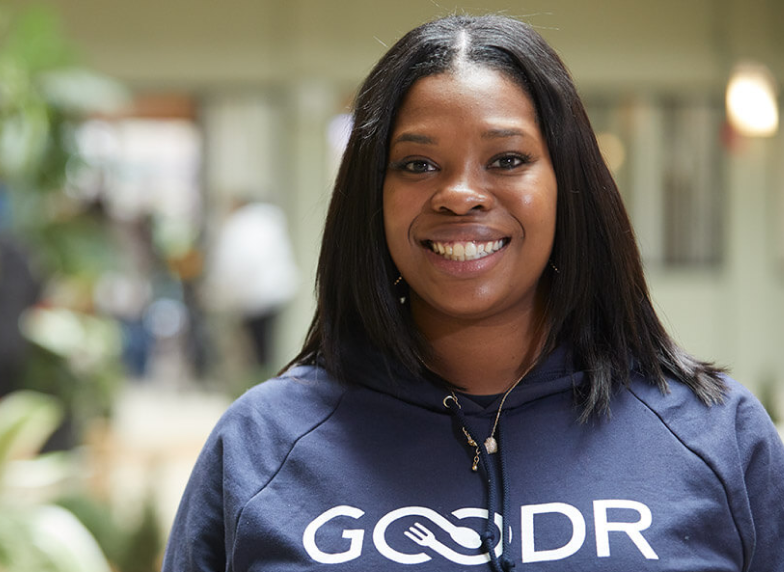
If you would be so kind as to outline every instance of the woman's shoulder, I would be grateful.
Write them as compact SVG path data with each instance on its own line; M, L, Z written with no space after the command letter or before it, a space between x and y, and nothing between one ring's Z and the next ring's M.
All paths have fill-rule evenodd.
M311 423L332 412L338 405L346 389L335 381L325 370L317 366L296 366L278 376L255 385L234 401L224 414L219 425L227 423L262 423L266 424L287 423Z
M749 569L761 569L772 562L781 562L781 539L784 532L784 508L781 503L784 493L784 481L780 478L784 470L784 445L780 434L763 406L750 390L731 378L724 377L726 392L722 402L708 406L701 402L686 385L675 381L670 381L670 392L663 394L651 384L639 379L632 383L629 393L654 414L654 423L662 423L680 443L709 467L725 488L727 502L738 529L746 540L747 558L754 561Z
M668 391L662 393L656 385L641 377L633 378L629 388L634 397L656 414L663 422L687 426L691 424L700 425L709 419L715 423L731 425L736 429L742 429L745 424L772 424L765 409L755 395L745 386L731 377L725 375L721 377L725 387L724 397L719 402L709 405L704 404L687 385L675 379L668 379Z
M669 392L663 393L654 385L641 378L633 379L628 390L630 394L655 416L656 422L664 425L681 443L714 467L719 473L724 472L722 466L742 467L749 464L752 456L762 448L784 451L781 437L763 405L749 389L731 377L723 376L726 389L723 399L717 403L708 406L700 400L688 386L676 380L669 380Z
M274 443L285 448L324 422L337 410L346 389L331 378L322 368L311 366L298 366L287 371L279 376L263 382L251 388L235 400L223 414L212 432L211 440L219 439L223 444L256 443L262 441L269 444Z

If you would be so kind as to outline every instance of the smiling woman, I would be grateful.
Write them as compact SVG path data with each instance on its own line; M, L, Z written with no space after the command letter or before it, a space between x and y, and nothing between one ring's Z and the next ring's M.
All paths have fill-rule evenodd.
M716 367L691 356L672 341L653 310L632 229L573 83L557 55L530 27L509 18L449 17L423 25L403 37L376 65L357 96L353 125L326 222L318 270L318 307L302 351L279 377L255 387L233 405L214 430L194 470L169 542L163 571L409 570L448 571L459 565L506 572L519 563L550 562L559 570L764 571L782 562L784 526L784 447L763 408L750 393Z
M491 394L503 392L531 366L530 347L540 347L546 284L541 278L551 252L555 229L557 185L546 144L540 132L532 102L519 85L497 70L459 62L454 71L426 77L415 83L403 99L392 132L388 168L383 187L384 231L391 258L410 287L411 313L418 330L430 341L435 360L428 363L441 376L470 393ZM493 351L475 352L478 338L493 346Z

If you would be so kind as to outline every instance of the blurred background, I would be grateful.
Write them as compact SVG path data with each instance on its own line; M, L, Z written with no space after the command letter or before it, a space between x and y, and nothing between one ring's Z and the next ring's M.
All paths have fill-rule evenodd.
M784 143L778 121L784 75L784 3L774 0L603 0L489 0L460 3L430 0L227 0L223 2L61 0L49 3L12 0L0 5L0 395L0 553L0 567L10 572L60 570L147 572L158 569L163 544L190 469L209 430L233 398L285 365L301 344L314 307L312 288L323 218L349 124L350 105L358 84L389 45L419 22L450 13L500 12L532 23L559 52L574 76L636 227L654 300L672 334L691 352L724 365L758 395L778 423L784 408Z

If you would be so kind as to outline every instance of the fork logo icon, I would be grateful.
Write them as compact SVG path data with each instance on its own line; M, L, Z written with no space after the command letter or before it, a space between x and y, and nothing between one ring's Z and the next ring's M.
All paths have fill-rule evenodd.
M417 564L429 561L434 553L454 563L464 565L479 565L490 561L490 554L480 552L481 540L475 528L455 523L430 508L418 506L408 506L393 510L379 519L373 530L373 543L380 554L392 561L403 564ZM320 563L333 564L344 563L361 557L365 532L362 528L343 529L342 538L349 540L349 548L342 552L327 552L318 547L316 539L319 530L334 519L345 516L359 521L365 512L355 507L343 505L328 510L309 524L303 533L303 546L311 558ZM404 552L390 546L387 537L389 526L403 518L407 519L408 528L402 532L415 552ZM488 510L468 507L453 511L450 515L459 521L466 519L488 520ZM496 513L493 521L499 532L502 527L502 516ZM494 548L496 555L500 555L502 548L500 541ZM393 536L398 536L404 523L399 523ZM403 548L406 542L400 543L401 538L396 538L396 547ZM452 548L442 541L447 540ZM480 523L476 528L485 526Z
M389 559L402 564L416 564L429 561L431 557L425 550L414 554L401 552L390 547L386 539L387 528L395 521L404 517L420 517L403 534L419 546L433 552L457 564L468 565L478 565L491 561L488 553L465 554L452 549L437 538L433 531L435 527L442 529L460 547L475 551L481 547L480 535L472 528L456 525L440 514L429 508L417 506L409 506L392 511L380 519L374 530L373 541L378 551ZM488 519L487 509L471 508L461 508L450 513L459 520L473 518ZM502 526L502 516L496 513L494 517L494 523L500 532ZM500 556L502 547L500 541L494 548L496 555Z

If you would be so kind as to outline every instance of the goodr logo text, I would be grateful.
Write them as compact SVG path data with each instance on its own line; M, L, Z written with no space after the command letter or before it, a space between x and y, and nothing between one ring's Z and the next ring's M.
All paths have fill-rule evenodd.
M488 510L477 508L463 508L453 511L450 519L427 507L409 506L396 509L381 517L375 524L364 522L365 511L348 505L341 505L329 509L314 519L305 529L302 540L305 550L314 561L326 564L339 564L360 558L365 547L366 535L372 525L372 544L378 552L389 560L402 564L418 564L439 557L461 565L478 565L490 561L489 553L480 551L481 541L478 530L483 530L488 516ZM586 519L577 508L568 504L555 502L520 506L520 544L523 563L561 560L574 554L586 544ZM611 499L594 501L592 518L594 524L596 557L611 557L610 533L622 533L633 543L645 559L655 560L659 557L642 534L652 523L652 513L645 504L628 500ZM567 527L569 539L560 546L552 547L552 542L546 543L548 548L537 548L536 518L547 514L559 514ZM328 529L332 532L345 520L343 516L356 521L356 525L337 530L343 539L339 546L328 546L326 535L316 538L320 530ZM611 521L608 515L609 510L620 510L626 513L623 521ZM502 516L496 513L492 519L499 539L503 525ZM394 527L394 534L390 529L392 524L404 518L408 519L404 528ZM499 557L502 549L499 542L493 549ZM394 549L390 542L389 534L395 535Z

